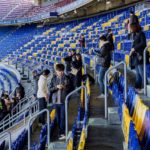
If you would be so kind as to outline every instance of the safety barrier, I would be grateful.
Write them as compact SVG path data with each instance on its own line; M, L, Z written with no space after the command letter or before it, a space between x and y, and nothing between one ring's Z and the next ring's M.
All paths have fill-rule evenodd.
M9 132L4 132L4 133L0 135L0 139L4 139L4 138L8 137L9 143L9 150L11 150L11 133Z
M27 108L23 109L19 112L12 116L8 116L8 119L7 120L3 120L3 121L0 125L0 130L3 131L7 128L8 129L14 126L20 122L20 121L24 120L24 125L26 121L26 118L29 114L29 117L33 116L31 115L39 111L39 105L38 101L33 102L35 103L29 104L31 105Z
M143 64L144 78L143 76L144 80L144 94L147 95L147 82L146 84L147 80L146 81L147 78L147 68L146 70L147 62L146 63L147 59L146 61L147 56L147 52L150 47L150 45L148 46L144 49L143 56Z
M30 129L31 121L34 121L32 120L38 117L38 116L44 113L48 114L47 115L47 143L49 148L50 140L50 120L49 113L48 109L45 109L41 111L34 115L29 119L28 126L28 150L30 150L30 145L31 147L30 141L31 143L30 133Z
M107 101L108 91L107 87L108 77L109 75L112 70L117 68L122 65L124 65L124 100L126 103L127 95L127 67L125 62L123 61L119 63L107 70L107 72L105 74L105 104L104 102L105 107L104 105L105 111L105 118L109 117L108 116L108 103L107 105L108 99Z
M82 89L86 90L85 91L85 112L86 112L88 108L87 104L88 106L87 94L87 90L86 86L82 86L78 88L73 91L67 95L66 99L65 100L65 116L66 120L65 124L66 128L65 127L66 133L66 140L67 142L68 130L68 103L69 99L72 95L76 93Z

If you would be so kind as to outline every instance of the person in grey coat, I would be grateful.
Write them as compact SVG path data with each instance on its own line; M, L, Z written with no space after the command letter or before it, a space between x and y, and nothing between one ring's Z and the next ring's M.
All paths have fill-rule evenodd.
M54 75L52 79L49 88L50 86L49 92L50 90L50 101L52 101L55 106L54 107L56 108L57 116L57 120L59 128L59 136L60 136L59 138L60 140L65 138L65 107L65 101L66 97L69 93L70 87L70 81L68 77L68 76L65 75L64 70L65 68L63 64L57 64L55 68L56 74L57 75Z

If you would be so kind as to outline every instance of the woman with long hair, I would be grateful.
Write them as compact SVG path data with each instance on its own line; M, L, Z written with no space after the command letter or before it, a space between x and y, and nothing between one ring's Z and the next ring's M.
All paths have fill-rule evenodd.
M132 34L133 34L133 43L132 48L130 52L130 60L131 58L133 63L134 61L134 65L136 73L136 79L135 88L136 88L138 93L142 93L144 85L143 72L143 54L144 50L146 47L146 38L145 34L142 30L141 26L137 24L134 23L130 25Z

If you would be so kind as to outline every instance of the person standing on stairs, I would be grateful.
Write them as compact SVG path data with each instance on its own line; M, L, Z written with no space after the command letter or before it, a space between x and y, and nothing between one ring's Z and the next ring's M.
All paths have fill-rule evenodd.
M54 75L51 81L50 86L50 98L52 99L50 99L53 103L54 104L54 108L56 108L57 116L57 121L59 129L59 140L61 140L65 138L65 101L66 97L69 93L70 87L70 81L68 77L64 72L65 67L64 66L63 64L57 64L55 68L56 75Z
M46 71L45 69L39 79L38 84L38 89L37 96L39 103L39 109L40 111L47 108L47 103L49 99L48 94L48 87L47 78L49 77L50 71L46 69ZM43 126L45 123L45 115L44 113L40 115L39 120L39 124L40 122Z
M134 23L132 24L131 25L131 29L133 36L133 43L132 48L129 55L130 57L130 66L135 68L136 73L136 77L135 88L136 88L138 93L143 93L144 82L143 75L144 75L143 70L143 54L144 50L146 47L146 38L145 34L142 30L141 26L140 26L135 23ZM149 60L149 55L147 55L147 64Z
M96 98L104 98L104 79L106 71L109 69L111 62L112 49L112 45L110 43L107 39L105 35L102 35L100 38L100 49L96 50L94 50L94 53L98 56L95 58L97 58L96 60L98 65L100 65L99 75L98 77L99 79L98 78L100 89L100 91L101 95Z

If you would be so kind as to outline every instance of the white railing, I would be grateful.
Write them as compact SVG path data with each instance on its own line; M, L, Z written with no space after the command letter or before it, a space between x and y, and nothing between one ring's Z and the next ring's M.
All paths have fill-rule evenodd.
M21 111L10 117L6 120L3 121L0 125L0 130L1 132L5 130L5 129L9 130L8 129L13 127L14 126L18 124L22 121L24 121L24 125L26 123L26 119L27 117L31 117L32 115L37 113L39 110L39 105L38 101L34 101L36 102L30 103L30 105L26 108L21 110Z

